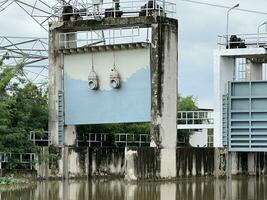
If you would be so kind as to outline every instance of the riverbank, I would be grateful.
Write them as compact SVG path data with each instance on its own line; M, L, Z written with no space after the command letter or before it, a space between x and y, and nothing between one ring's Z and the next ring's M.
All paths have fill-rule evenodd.
M22 184L26 184L30 183L30 181L26 179L22 178L6 177L0 177L0 186L7 185L13 185Z

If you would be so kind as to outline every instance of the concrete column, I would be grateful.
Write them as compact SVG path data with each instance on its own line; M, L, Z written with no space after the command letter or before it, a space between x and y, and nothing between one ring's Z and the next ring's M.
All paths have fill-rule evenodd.
M177 87L178 65L178 25L175 19L174 22L170 24L160 23L152 25L152 37L151 60L151 79L152 97L151 120L151 146L156 146L161 148L161 178L172 178L176 177L176 152L177 130L177 97L178 91Z
M222 96L227 93L228 87L228 82L233 80L234 76L235 58L233 57L226 57L221 55L219 50L214 51L214 95L215 93L214 100L214 147L221 147L223 146L222 141L222 114L223 110L222 105Z
M58 133L59 125L58 120L58 95L59 91L62 91L62 81L63 79L62 74L62 69L60 61L60 57L56 52L56 51L59 47L59 33L58 31L51 28L49 32L49 90L49 130L51 133L52 144L57 145L58 143Z
M216 178L223 176L227 176L227 171L229 167L227 166L229 165L228 160L229 153L228 153L227 149L223 149L215 148L214 155L214 174Z
M64 56L57 53L57 50L61 48L77 48L76 41L76 34L71 34L63 35L58 31L51 26L49 33L49 130L51 133L52 145L59 145L58 137L59 138L58 132L59 134L59 123L58 96L59 92L63 92L64 90L63 75L64 77ZM76 136L73 136L73 132L75 132L75 127L69 126L71 127L66 127L65 134L66 139L64 139L65 144L70 145L74 145ZM60 42L65 40L65 43ZM64 93L63 96L64 99Z
M256 175L255 160L255 153L248 153L248 174L251 175Z
M248 70L247 75L247 80L262 80L262 63L255 62L251 62L249 59L247 65Z
M76 138L77 134L76 131L76 127L74 126L65 126L64 130L64 134L65 138L63 139L65 140L64 143L65 145L72 146L76 146Z
M238 173L238 156L236 152L232 152L229 154L231 161L231 174L233 175L237 175Z

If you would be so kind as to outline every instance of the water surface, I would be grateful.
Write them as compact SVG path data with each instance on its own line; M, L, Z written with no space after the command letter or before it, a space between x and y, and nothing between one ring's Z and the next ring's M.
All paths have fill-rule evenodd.
M183 179L173 182L148 182L128 183L122 180L115 180L111 181L105 180L88 181L84 180L80 181L49 181L37 182L35 186L33 186L16 190L9 190L0 187L0 200L89 200L168 200L246 200L262 200L267 199L267 178L256 178L252 177L250 178L220 179L205 178Z

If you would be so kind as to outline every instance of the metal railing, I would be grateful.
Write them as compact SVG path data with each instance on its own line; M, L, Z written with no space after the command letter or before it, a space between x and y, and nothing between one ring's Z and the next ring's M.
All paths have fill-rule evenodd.
M0 152L0 169L2 169L2 164L5 163L9 163L11 161L15 161L19 164L29 164L31 170L32 168L33 170L33 166L36 160L36 156L35 153L23 153L19 154L15 153L6 153Z
M133 146L138 146L140 147L151 144L150 143L150 135L146 134L132 134L118 133L120 134L116 134L115 141L115 145L118 146L126 146L124 147Z
M113 2L112 0L106 0L102 3L94 5L92 1L84 0L76 0L67 5L57 5L52 7L52 16L57 16L60 18L70 15L71 16L80 17L84 19L91 19L93 18L100 19L104 17L120 17L143 16L147 16L152 14L153 11L158 12L158 15L171 17L175 17L176 13L176 4L172 2L163 0L122 0L118 3ZM68 6L71 5L72 7Z
M51 133L47 131L31 131L29 136L29 140L36 144L40 146L50 146L52 141L51 140Z
M101 147L106 146L108 136L112 134L104 133L89 133L87 134L78 134L77 136L76 145L77 147L81 146L85 146L92 147L97 146Z
M213 111L180 111L179 113L178 111L177 122L178 120L178 125L180 124L187 125L204 124L213 124L214 122Z
M77 146L100 147L110 146L114 145L118 147L139 146L139 147L146 146L150 144L150 135L146 134L138 134L118 133L114 134L106 133L87 133L89 134L79 135L76 141L77 142ZM114 143L115 144L112 144L112 139Z
M224 35L219 35L218 37L218 41L217 43L221 49L224 48L248 48L263 47L267 47L267 33L259 33L257 34L242 34L228 35L230 36ZM235 36L236 36L236 38L231 40L231 37Z
M102 45L127 44L126 43L149 42L151 41L151 32L149 28L140 28L137 26L133 27L129 27L112 29L103 30L99 31L85 31L75 32L61 33L60 36L59 44L60 48L66 49L69 48L75 48L88 47Z

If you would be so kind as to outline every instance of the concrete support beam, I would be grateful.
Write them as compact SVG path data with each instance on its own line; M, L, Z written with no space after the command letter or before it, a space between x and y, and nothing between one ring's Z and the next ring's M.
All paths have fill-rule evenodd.
M256 171L255 156L257 154L253 153L248 153L248 174L251 175L256 175Z
M93 30L102 30L121 27L130 27L137 26L141 28L150 27L152 23L153 24L164 22L172 24L178 23L176 19L158 16L141 16L143 17L111 18L105 18L100 21L95 20L91 19L87 20L67 21L63 23L64 22L55 22L53 23L53 27L55 27L60 30L66 32L84 31Z
M262 63L253 62L249 60L248 59L247 67L248 71L247 72L247 80L262 80Z
M60 33L57 29L52 29L49 33L49 130L51 133L52 145L58 145L59 143L59 101L58 96L59 92L63 92L64 91L63 86L63 82L64 60L64 54L57 51L62 47L60 41L62 35ZM67 126L65 131L64 129L64 134L67 138L63 140L64 144L69 145L74 145L76 137L74 133L76 134L75 127ZM72 42L67 42L68 46L67 48L76 48L76 34L69 34L65 40ZM61 125L64 126L64 124Z
M222 117L223 110L222 103L223 105L222 99L223 95L227 93L228 82L233 80L234 78L235 57L225 57L220 54L220 51L215 51L214 56L214 95L215 93L214 100L214 147L221 147L223 146L222 141L222 134L223 130L222 125Z
M178 26L177 22L172 24L164 23L152 24L151 72L151 92L152 96L151 115L151 146L156 146L162 149L161 152L161 178L169 178L176 177L176 156L177 126L177 85L178 48Z
M231 175L238 175L239 170L238 169L238 154L236 152L232 152L229 154L231 161L230 160L231 164Z
M49 32L49 89L48 87L49 93L49 130L51 133L52 144L57 145L58 145L58 132L59 128L58 109L58 95L59 91L62 91L62 82L63 78L61 58L56 52L56 51L59 47L59 32L56 30L54 30Z
M77 136L76 131L76 127L74 126L65 126L64 130L65 134L64 133L65 137L64 140L64 144L70 146L75 146L76 144L76 138Z

